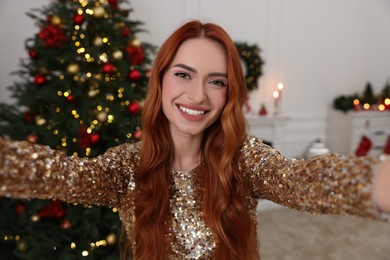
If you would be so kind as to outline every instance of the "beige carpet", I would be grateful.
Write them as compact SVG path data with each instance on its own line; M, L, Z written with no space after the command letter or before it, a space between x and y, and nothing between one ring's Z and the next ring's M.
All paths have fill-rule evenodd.
M261 260L351 260L390 260L390 223L379 221L367 220L351 216L340 216L328 215L314 216L308 213L304 213L286 208L279 208L270 210L262 211L258 214Z

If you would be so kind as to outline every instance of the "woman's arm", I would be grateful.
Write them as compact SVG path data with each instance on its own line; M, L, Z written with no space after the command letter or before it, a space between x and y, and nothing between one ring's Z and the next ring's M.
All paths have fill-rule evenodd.
M374 178L373 193L374 202L377 206L379 210L388 213L390 213L390 160L385 160L378 168L377 173Z
M16 141L0 139L0 196L24 198L57 199L72 203L78 203L94 205L116 206L120 195L125 193L133 180L133 157L131 153L130 145L125 145L111 149L103 155L91 159L74 157L70 157L59 151L53 150L48 147L40 145L34 145L24 141Z
M379 218L380 216L373 198L373 178L381 161L378 157L358 157L333 154L322 155L303 160L289 160L273 149L254 137L248 137L242 148L243 164L245 175L253 197L268 199L285 206L318 214L337 214L346 213L364 217ZM382 193L382 188L378 190Z

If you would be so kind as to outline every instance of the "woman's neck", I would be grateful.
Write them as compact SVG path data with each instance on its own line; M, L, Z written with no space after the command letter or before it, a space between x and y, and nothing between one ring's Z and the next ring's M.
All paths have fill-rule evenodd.
M201 161L201 148L202 136L182 136L180 137L173 137L173 141L175 149L175 153L173 162L171 167L175 170L182 171L186 171L194 169Z

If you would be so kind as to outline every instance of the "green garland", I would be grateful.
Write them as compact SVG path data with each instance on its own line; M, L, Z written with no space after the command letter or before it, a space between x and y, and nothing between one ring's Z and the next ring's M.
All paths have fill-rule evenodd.
M262 66L264 62L260 56L260 48L256 44L250 45L246 43L242 42L236 42L235 44L243 63L246 83L248 91L251 91L258 88L258 84L257 83L258 79L262 74Z

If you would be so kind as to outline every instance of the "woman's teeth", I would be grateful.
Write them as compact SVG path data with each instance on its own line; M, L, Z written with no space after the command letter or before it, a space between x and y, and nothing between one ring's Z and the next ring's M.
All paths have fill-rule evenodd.
M184 112L190 115L199 116L199 115L203 115L205 112L206 111L202 111L190 109L182 106L179 106L179 109Z

